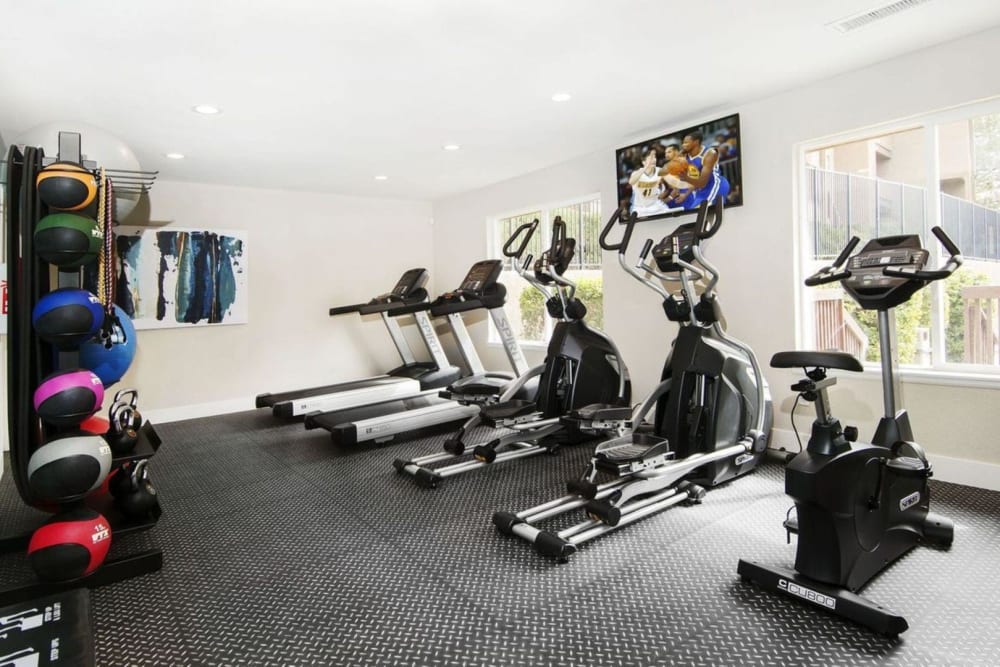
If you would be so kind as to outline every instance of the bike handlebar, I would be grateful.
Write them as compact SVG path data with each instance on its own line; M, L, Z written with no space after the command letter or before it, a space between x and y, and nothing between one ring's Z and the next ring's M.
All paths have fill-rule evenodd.
M936 226L932 228L932 232L945 249L949 252L949 257L942 269L934 270L913 270L888 268L883 269L883 275L891 277L900 277L926 281L928 282L946 279L951 275L962 265L963 261L960 250L941 227Z

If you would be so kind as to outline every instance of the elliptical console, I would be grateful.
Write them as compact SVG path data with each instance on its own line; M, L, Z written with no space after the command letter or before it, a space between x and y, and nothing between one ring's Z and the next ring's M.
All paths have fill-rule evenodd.
M920 542L951 545L954 529L952 521L929 512L929 480L933 471L922 448L914 440L906 410L895 411L889 312L931 282L949 277L963 262L959 250L938 226L931 230L951 256L941 270L925 270L929 254L915 234L869 240L861 251L847 259L860 240L854 236L834 263L805 280L808 287L840 281L846 292L865 310L877 310L885 412L870 444L856 442L857 429L843 426L831 415L827 391L837 380L826 375L829 368L861 373L863 366L853 356L840 352L791 351L775 354L770 365L777 368L803 368L807 376L791 387L803 400L815 403L816 416L808 446L786 466L785 491L794 499L797 519L784 522L787 530L798 534L795 571L740 560L738 571L744 580L751 580L768 590L785 593L888 635L897 635L908 628L905 618L854 593L881 571Z

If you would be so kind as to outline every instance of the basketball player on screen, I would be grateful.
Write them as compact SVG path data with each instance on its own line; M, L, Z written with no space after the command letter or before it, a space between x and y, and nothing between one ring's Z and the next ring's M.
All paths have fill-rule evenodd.
M694 131L684 137L681 148L688 165L687 171L678 175L681 180L689 184L693 191L683 202L684 209L694 209L704 201L711 203L719 196L725 198L729 194L730 186L727 179L721 175L718 164L719 154L715 148L705 148L702 144L703 136L701 132Z
M687 171L688 163L681 151L681 147L676 144L668 144L665 150L665 164L658 172L665 186L659 198L670 209L677 209L682 208L683 204L693 191L690 184L680 179L679 175Z
M642 167L636 170L630 175L629 182L632 189L631 211L640 216L658 215L667 212L667 207L660 198L663 187L661 181L661 177L657 168L657 154L655 150L651 149L644 154Z

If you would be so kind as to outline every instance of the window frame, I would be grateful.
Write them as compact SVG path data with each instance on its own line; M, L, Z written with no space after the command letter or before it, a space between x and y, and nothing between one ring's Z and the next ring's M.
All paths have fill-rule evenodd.
M552 210L597 201L599 219L603 208L601 192L597 192L562 200L558 200L542 204L529 205L488 216L486 220L487 242L487 256L493 258L501 258L504 262L504 272L511 270L510 259L503 256L502 247L505 240L498 238L498 228L503 220L529 214L535 211L540 211L539 228L535 233L540 234L543 249L550 242ZM538 341L518 339L519 345L524 349L546 350L551 336L553 321L547 312L543 314L544 320L543 339ZM503 347L492 320L489 320L487 343L492 346ZM601 260L598 269L603 277L603 248L599 254ZM580 270L595 270L572 266L567 271ZM505 307L510 307L512 302L509 298Z
M918 129L924 132L923 160L926 167L926 228L920 236L934 257L934 266L940 266L945 256L939 243L930 235L930 228L941 223L939 128L952 123L971 120L979 116L1000 113L1000 95L984 99L797 143L793 149L795 181L793 188L794 215L793 242L796 252L794 267L795 293L795 340L797 349L806 349L808 340L814 340L809 297L810 288L805 287L803 280L813 272L816 260L812 260L815 238L808 224L808 208L810 204L806 182L809 166L806 157L807 153L848 143L869 140L879 136ZM979 388L1000 388L1000 367L994 365L945 362L934 363L929 367L895 363L894 369L901 379L916 383ZM942 302L944 283L940 281L929 286L931 301L931 359L946 359ZM873 380L881 376L879 362L864 361L865 374L858 376ZM895 339L895 325L892 334Z

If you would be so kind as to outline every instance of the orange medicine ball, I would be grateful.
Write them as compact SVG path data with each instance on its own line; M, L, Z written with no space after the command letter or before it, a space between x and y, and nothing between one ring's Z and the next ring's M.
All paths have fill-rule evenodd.
M39 172L36 181L39 196L49 207L59 210L73 211L83 209L93 201L97 193L97 183L93 173L77 164L66 162L56 162L46 167Z

